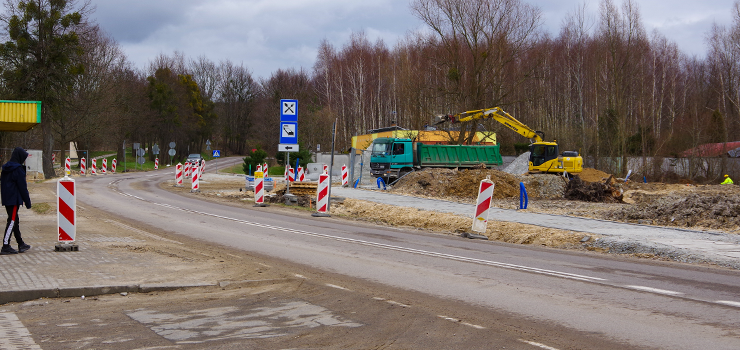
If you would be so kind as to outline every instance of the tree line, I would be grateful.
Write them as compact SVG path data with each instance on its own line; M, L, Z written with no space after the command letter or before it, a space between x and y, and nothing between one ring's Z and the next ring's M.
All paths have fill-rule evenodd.
M658 31L646 32L636 1L601 0L596 17L590 17L583 6L566 15L556 36L543 30L542 10L522 0L411 0L409 10L427 26L423 30L408 34L391 48L380 39L372 43L364 32L355 32L340 48L326 41L320 42L314 67L279 69L266 78L256 79L247 66L229 61L215 62L204 56L192 58L178 52L154 57L145 69L136 69L100 24L90 22L91 2L56 0L5 0L6 13L2 17L5 38L0 46L0 94L4 100L39 100L43 102L42 125L27 133L1 133L3 147L20 146L43 149L45 154L76 141L80 149L121 151L123 141L159 145L164 151L171 140L176 142L178 157L202 150L207 139L228 154L249 155L253 149L265 150L271 156L276 154L279 132L279 99L299 99L300 128L298 135L302 148L327 150L331 143L331 126L337 122L337 150L348 151L352 136L395 124L408 129L423 129L432 125L434 116L499 106L535 130L543 130L548 140L557 139L562 149L577 150L597 168L620 174L626 157L674 157L699 144L740 140L740 3L734 3L732 26L715 25L706 35L707 54L703 58L687 55ZM496 131L503 153L514 154L514 144L528 141L492 120L480 120L472 123L437 126L445 130L461 130L454 143L469 143L475 131ZM44 175L54 176L49 157L45 157ZM656 176L660 169L645 169Z

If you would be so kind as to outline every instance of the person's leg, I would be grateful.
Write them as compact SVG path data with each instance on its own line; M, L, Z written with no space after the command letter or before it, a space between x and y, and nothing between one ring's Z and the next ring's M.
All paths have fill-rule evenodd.
M0 254L17 254L18 252L10 246L10 237L15 225L15 217L17 214L17 210L18 206L6 206L6 212L8 213L8 217L6 227L4 231L3 238L3 245Z

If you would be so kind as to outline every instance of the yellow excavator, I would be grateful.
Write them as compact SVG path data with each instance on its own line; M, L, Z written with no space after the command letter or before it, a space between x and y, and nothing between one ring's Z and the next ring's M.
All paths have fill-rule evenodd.
M556 141L548 142L544 141L544 133L541 131L536 131L519 121L499 107L495 107L479 110L469 111L453 115L445 115L437 116L434 125L437 125L449 122L454 124L467 122L480 119L494 119L517 133L529 139L531 143L529 147L530 151L529 168L529 173L556 173L561 174L565 172L572 174L577 174L583 171L583 160L577 151L565 151L559 154L558 145Z

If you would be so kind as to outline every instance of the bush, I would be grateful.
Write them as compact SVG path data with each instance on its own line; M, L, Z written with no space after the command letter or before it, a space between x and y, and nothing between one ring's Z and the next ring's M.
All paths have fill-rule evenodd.
M267 152L263 150L259 147L255 148L257 149L252 149L248 156L244 158L243 170L245 174L250 174L250 170L252 171L256 170L258 164L263 164L265 159L267 156Z

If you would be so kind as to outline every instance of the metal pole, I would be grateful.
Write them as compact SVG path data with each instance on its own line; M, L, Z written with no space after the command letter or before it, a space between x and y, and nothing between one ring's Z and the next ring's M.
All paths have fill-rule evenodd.
M123 156L124 174L126 171L126 142L124 139L123 144Z
M286 151L286 161L285 163L287 168L284 170L289 171L290 164L290 160L289 155L291 153ZM286 180L286 195L289 194L290 194L290 182L289 173L288 171L288 176Z
M327 212L330 212L331 196L332 181L332 177L331 175L334 162L334 149L335 145L336 127L337 119L335 119L333 126L332 147L331 152L329 172L329 185L328 189L327 208Z

